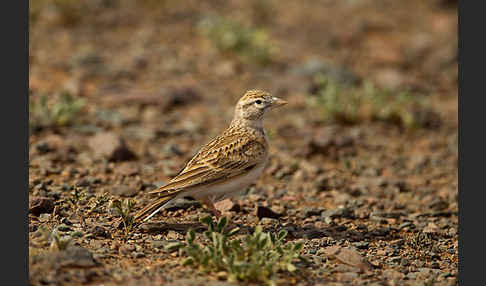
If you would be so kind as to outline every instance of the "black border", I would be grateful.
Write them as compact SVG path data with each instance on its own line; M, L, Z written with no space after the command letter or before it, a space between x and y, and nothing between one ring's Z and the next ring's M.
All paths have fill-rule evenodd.
M28 43L29 37L29 1L2 1L0 23L2 39L2 62L1 66L2 72L2 100L0 116L2 135L2 164L1 180L2 204L1 210L2 218L2 244L3 250L2 284L9 285L29 285L28 266L28 247L29 243L28 236L28 149L29 140L28 125L28 115L29 47Z
M464 140L463 139L464 131L463 126L465 121L461 117L464 113L464 102L463 98L464 92L463 78L464 66L463 43L462 45L464 34L464 9L462 1L458 1L458 153L459 157L458 164L458 212L459 216L458 231L458 255L459 259L458 264L458 275L459 285L465 285L464 272L464 184L463 175L464 165L463 163L464 153L462 149Z
M485 17L482 1L476 1L458 0L459 36L458 48L459 52L458 64L459 74L458 109L459 123L459 163L458 167L459 177L459 196L458 200L459 214L459 285L484 285L484 237L482 233L484 225L485 211L485 200L479 197L484 193L485 181L480 179L485 178L484 165L486 140L484 138L484 124L485 120L484 113L485 106L484 101L485 81L484 69L486 45L482 31L485 25L484 21ZM465 140L467 131L470 139ZM468 104L466 109L465 103L467 99Z

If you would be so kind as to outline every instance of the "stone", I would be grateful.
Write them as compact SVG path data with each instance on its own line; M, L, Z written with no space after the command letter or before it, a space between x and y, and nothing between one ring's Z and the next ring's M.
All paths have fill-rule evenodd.
M103 133L99 133L92 137L88 141L89 146L97 157L103 157L113 162L133 160L136 159L135 153L129 149L122 138L116 134L112 132L107 132Z
M98 266L101 264L95 260L92 253L87 249L82 247L74 246L70 246L65 250L61 251L49 252L41 255L38 259L42 261L46 261L49 268L59 269L64 267L69 268L86 268Z
M217 202L214 204L215 208L221 212L228 212L232 210L235 206L236 204L230 199L227 199Z
M352 218L352 212L349 208L343 207L339 207L339 208L328 210L324 212L321 213L321 217L322 219L329 218L333 219L336 218Z
M327 232L323 230L317 229L311 229L309 230L308 230L303 233L303 237L306 239L312 239L324 237L329 236Z
M309 208L304 208L302 212L303 213L303 217L306 218L314 216L319 216L323 211L323 209Z
M394 90L398 89L404 85L405 81L404 75L399 71L396 69L390 68L386 68L388 69L383 69L376 72L375 79L377 83L379 86L387 89Z
M262 218L260 222L263 225L267 226L276 225L278 224L278 220L276 219L269 218L265 217L266 218Z
M135 246L133 245L124 245L119 248L119 253L122 254L127 255L135 251Z
M269 208L262 206L258 206L257 211L257 217L260 219L264 218L264 217L276 219L280 218L282 215L275 212Z
M429 208L435 211L442 211L448 208L449 206L448 202L445 201L439 198L438 198L434 200L429 204Z
M108 238L111 236L110 233L107 232L106 229L101 226L94 226L90 231L95 237L99 237Z
M115 188L110 189L110 193L114 195L126 197L131 197L135 196L138 192L139 190L133 187L125 185L120 185L122 186L113 187Z
M182 87L174 88L170 89L165 96L168 100L165 109L169 109L174 107L187 105L196 102L200 101L201 99L200 93L194 88L189 86Z
M39 221L41 222L45 222L50 220L51 218L51 214L47 213L43 213L39 215Z
M152 248L163 249L168 242L165 240L151 240L149 243Z
M331 258L333 258L346 265L352 266L358 268L362 270L373 270L373 265L369 262L357 251L352 249L339 246L330 246L325 249L324 253Z
M402 229L407 227L412 228L416 226L412 223L413 222L407 221L402 223L401 223L398 228L401 230Z
M40 142L34 145L35 148L39 154L45 154L50 152L54 150L49 145L47 142Z
M353 247L354 246L358 249L367 249L369 246L369 242L368 242L362 241L364 242L357 242L353 243Z
M38 216L41 214L46 213L50 213L53 211L54 207L54 203L53 199L46 197L32 197L29 203L29 212L36 216Z
M141 252L135 252L137 251L133 252L132 252L131 256L134 258L141 258L145 257L145 253Z

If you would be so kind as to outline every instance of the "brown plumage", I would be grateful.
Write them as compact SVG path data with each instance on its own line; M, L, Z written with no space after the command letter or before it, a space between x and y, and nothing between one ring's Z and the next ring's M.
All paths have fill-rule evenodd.
M233 120L228 129L201 148L198 152L186 165L180 173L167 184L149 193L158 194L159 198L154 202L139 211L135 216L135 220L147 220L173 199L185 196L189 196L206 204L215 215L219 216L219 212L214 207L213 203L222 199L229 197L252 183L262 172L268 157L268 145L263 125L263 116L267 110L280 106L286 102L267 93L259 90L250 90L237 103Z

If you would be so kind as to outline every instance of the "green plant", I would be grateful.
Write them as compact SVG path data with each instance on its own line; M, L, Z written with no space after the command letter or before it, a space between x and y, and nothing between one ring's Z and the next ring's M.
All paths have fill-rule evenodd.
M125 232L127 234L131 231L134 225L134 218L131 214L130 216L131 211L135 205L135 201L129 199L124 201L124 203L118 200L113 200L113 205L116 210L120 216L122 221Z
M55 98L52 103L49 103L47 96L43 95L38 99L31 98L29 104L29 124L31 128L41 128L63 126L72 124L77 116L85 105L85 101L82 99L73 97L69 92L63 92Z
M67 199L69 203L70 203L73 210L76 210L78 207L79 202L81 201L84 196L84 195L79 188L75 188L75 190L71 193L71 197L70 197Z
M73 239L73 236L69 235L63 236L61 238L61 236L57 230L58 229L54 229L51 234L52 241L51 244L51 249L62 250L60 251L67 249L67 248Z
M419 121L414 116L414 109L417 105L424 106L424 102L407 92L401 92L395 95L386 90L379 90L374 85L369 82L365 82L363 88L364 97L371 108L371 119L381 121L388 122L404 126L408 128L415 127L419 127Z
M102 195L98 195L95 200L95 204L92 206L88 212L88 214L90 214L109 201L109 198L107 194L100 194Z
M429 234L421 232L417 232L412 238L412 239L408 241L408 245L412 248L416 250L421 250L430 248L433 242Z
M168 245L166 249L173 250L179 249L188 256L182 263L184 265L190 265L199 269L207 273L226 272L230 281L262 281L269 285L274 285L273 277L277 271L287 271L292 272L297 269L293 261L299 259L304 260L304 258L299 254L303 247L303 243L283 243L287 233L284 229L277 234L263 232L261 226L257 226L253 235L247 235L242 238L229 239L236 234L239 229L226 230L227 220L224 216L217 222L213 221L211 217L205 217L200 221L208 226L208 230L204 232L204 236L207 240L207 244L202 244L196 243L196 235L193 230L189 230L187 234L185 243L175 243Z
M337 82L331 80L324 75L320 73L315 76L314 81L318 86L319 92L317 99L317 104L323 108L323 119L326 121L334 121L351 124L359 122L359 111L362 99L358 94L350 92L343 92L343 91Z
M323 120L328 121L347 124L355 124L367 120L384 122L410 129L426 127L435 127L440 121L438 114L431 110L423 98L406 92L402 92L395 94L388 90L376 88L371 82L364 82L361 86L355 87L343 87L323 74L319 73L313 78L313 84L316 88L317 92L315 99L311 101L311 105L318 106L322 109Z
M214 46L222 52L228 52L237 54L242 61L249 62L255 62L261 64L267 64L271 62L271 58L276 50L275 46L271 43L270 39L266 31L260 28L253 28L245 26L236 21L221 17L212 17L202 21L199 26L201 32L211 41Z

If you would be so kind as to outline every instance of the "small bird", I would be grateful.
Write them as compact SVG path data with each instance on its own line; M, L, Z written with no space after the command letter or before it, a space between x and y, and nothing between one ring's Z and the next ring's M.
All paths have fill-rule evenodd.
M256 180L262 172L268 159L268 143L263 124L265 112L288 103L264 91L258 90L249 90L237 102L232 122L228 128L221 134L213 139L199 150L195 156L187 163L180 173L167 184L148 193L158 194L159 198L136 213L134 217L135 221L146 221L162 209L174 199L184 197L192 197L205 205L217 218L222 215L214 206L215 202L231 197L248 186Z

